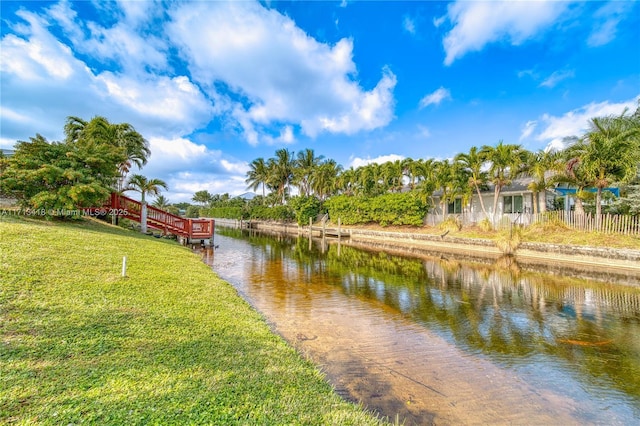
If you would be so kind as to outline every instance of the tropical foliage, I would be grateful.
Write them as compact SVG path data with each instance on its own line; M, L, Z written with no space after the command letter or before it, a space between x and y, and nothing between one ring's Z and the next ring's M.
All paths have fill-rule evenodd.
M166 182L156 178L150 179L142 175L136 174L130 177L124 190L125 191L135 191L140 193L141 197L141 216L140 220L142 233L147 233L147 209L146 194L159 196L160 188L168 189Z
M22 207L36 209L48 214L54 211L71 210L82 207L100 206L110 193L119 176L118 165L127 159L123 151L109 144L93 143L82 140L67 142L49 142L39 134L27 141L19 141L13 156L4 161L1 183L2 192L16 198Z
M100 206L113 190L122 189L122 181L133 164L139 167L145 164L150 153L147 142L130 124L125 123L113 124L103 117L98 116L88 121L75 117L69 117L64 127L65 141L48 142L40 133L26 141L18 141L14 155L3 160L1 186L0 191L17 199L22 207L28 207L46 212L70 210L82 207Z
M233 213L242 217L280 219L295 216L299 223L306 224L309 217L327 211L334 220L340 217L345 224L376 222L382 224L419 224L418 216L437 207L444 217L454 201L462 205L461 211L469 211L474 193L478 196L479 206L488 222L493 224L497 220L498 206L503 190L520 177L530 177L528 188L533 194L533 212L538 213L554 207L541 200L540 195L560 184L576 189L575 206L577 212L583 212L585 202L600 214L603 197L602 192L607 186L640 183L640 107L632 114L594 118L584 135L571 138L569 147L563 151L547 149L531 152L518 145L499 142L495 145L474 146L466 153L459 153L453 160L417 159L406 158L381 164L372 163L356 168L344 169L333 160L318 156L309 148L296 153L283 149L277 150L274 159L259 158L251 162L246 181L250 189L262 188L263 194ZM635 186L632 185L614 205L621 211L637 214ZM488 190L493 192L492 205L486 205L481 193ZM268 209L277 207L280 214L268 213ZM402 194L394 198L389 194Z

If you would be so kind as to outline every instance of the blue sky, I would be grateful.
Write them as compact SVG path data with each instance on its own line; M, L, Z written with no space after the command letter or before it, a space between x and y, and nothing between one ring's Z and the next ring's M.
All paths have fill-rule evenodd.
M518 143L531 150L560 145L563 137L580 134L591 117L635 109L640 93L640 5L635 1L521 1L295 2L209 1L155 2L147 1L15 2L1 1L0 147L8 148L39 133L51 141L63 139L63 126L67 115L89 119L99 114L114 122L129 122L150 142L152 157L141 173L166 180L171 189L165 194L172 202L187 201L199 190L236 195L244 193L247 164L258 157L269 158L281 147L296 152L308 148L347 167L400 158L449 158L472 147L499 142Z

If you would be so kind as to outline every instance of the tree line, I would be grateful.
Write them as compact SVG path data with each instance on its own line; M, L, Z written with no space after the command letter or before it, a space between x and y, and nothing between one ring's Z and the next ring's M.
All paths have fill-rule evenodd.
M463 207L468 207L474 194L478 195L481 210L488 219L496 212L502 190L519 177L531 178L528 188L534 195L534 213L544 211L547 205L539 202L539 194L561 183L576 189L576 212L584 213L586 201L598 215L602 213L603 189L613 185L626 185L626 198L614 205L622 214L640 214L639 194L640 190L640 107L632 113L626 110L621 114L590 119L588 130L583 135L566 139L567 147L563 150L542 150L531 152L519 145L500 142L493 146L470 147L469 151L444 160L407 158L381 164L371 163L361 167L345 169L333 160L316 155L312 148L295 153L284 148L276 151L272 159L257 158L251 162L246 181L249 188L262 194L244 206L255 208L256 204L277 207L293 203L293 210L301 204L332 207L341 202L344 216L362 214L365 202L354 208L344 201L346 197L373 203L373 199L388 194L407 194L392 201L397 207L411 199L420 199L425 203L423 208L435 205L436 198L441 211L446 214L448 204L459 198ZM220 209L226 203L208 198L205 191L200 193L198 199ZM486 206L480 192L493 190L492 205ZM226 201L237 204L233 214L241 214L239 201ZM251 215L250 209L244 208L244 216ZM303 201L311 197L318 202ZM292 196L293 189L297 190L297 196Z
M501 192L517 178L525 175L531 178L529 188L534 194L534 212L544 211L546 206L537 195L561 183L577 189L575 210L582 214L587 207L599 215L602 211L603 189L613 185L625 185L624 199L607 206L626 214L640 215L640 106L635 111L590 119L588 130L582 135L566 139L568 146L565 150L540 150L532 153L519 145L499 142L495 145L474 146L450 159L405 159L345 169L334 160L326 158L307 148L296 153L285 148L277 150L273 159L257 158L250 163L246 178L247 188L259 193L253 200L243 200L224 194L211 194L205 190L196 192L192 200L196 205L186 203L172 204L159 191L168 187L164 181L130 173L133 167L142 168L150 155L148 142L128 123L110 123L106 118L97 116L89 121L69 116L64 126L65 140L51 143L39 134L27 141L19 141L11 158L0 158L0 192L16 198L23 207L54 209L99 206L114 191L138 191L145 205L147 195L155 195L154 206L190 217L200 216L294 220L302 224L320 213L329 212L353 223L367 221L389 224L416 224L436 204L445 215L449 204L459 199L463 209L468 209L473 195L489 190L493 192L491 205L486 206L483 197L479 197L480 207L487 219L496 212Z

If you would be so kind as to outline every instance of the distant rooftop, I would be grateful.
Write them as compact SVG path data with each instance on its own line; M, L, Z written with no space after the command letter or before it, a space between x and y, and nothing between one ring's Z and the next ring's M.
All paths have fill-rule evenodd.
M257 195L256 193L252 192L248 192L241 194L234 198L241 198L245 200L250 200L256 197Z

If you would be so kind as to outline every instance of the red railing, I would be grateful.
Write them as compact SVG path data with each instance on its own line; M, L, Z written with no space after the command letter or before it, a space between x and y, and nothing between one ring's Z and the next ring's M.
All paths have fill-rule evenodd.
M184 218L149 205L147 205L147 226L168 233L192 239L205 239L212 238L215 227L215 223L213 219L198 219ZM141 222L141 204L140 202L120 194L112 193L109 206L110 212L117 215L137 222Z

